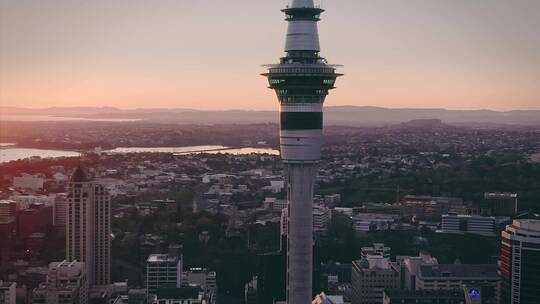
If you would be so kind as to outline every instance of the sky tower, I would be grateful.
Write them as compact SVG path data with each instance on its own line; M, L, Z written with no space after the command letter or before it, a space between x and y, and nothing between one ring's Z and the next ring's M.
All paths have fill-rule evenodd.
M313 0L292 0L291 4L282 10L286 15L288 26L285 48L286 56L281 58L279 64L269 65L269 72L262 75L267 76L271 89L275 89L280 105L280 134L281 156L284 163L287 187L288 213L289 218L287 252L287 304L309 304L312 300L313 221L312 215L313 190L322 141L323 115L323 104L328 91L333 88L337 77L342 75L336 73L335 66L328 65L326 60L319 55L320 50L317 23L320 19L320 15L324 10L315 6Z

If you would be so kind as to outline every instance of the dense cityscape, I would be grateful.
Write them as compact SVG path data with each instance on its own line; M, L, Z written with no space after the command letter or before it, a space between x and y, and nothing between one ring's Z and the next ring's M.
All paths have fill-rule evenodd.
M329 6L339 12L340 29L329 27L332 47L321 48L318 26L325 11L320 0L290 0L280 9L286 30L283 53L254 73L253 62L267 55L276 41L277 19L263 12L276 3L251 1L222 2L148 1L49 1L45 4L0 1L0 92L0 304L540 304L540 121L538 107L537 32L537 4L490 3L485 7L471 2L414 0L392 3L345 1ZM323 106L338 84L345 88L331 108ZM329 55L345 59L350 70L323 57L326 48ZM271 90L278 113L254 101L267 101Z
M80 263L63 262L67 257L69 228L66 210L73 199L73 186L78 184L76 168L80 167L89 184L100 185L110 207L109 221L101 229L110 229L110 267L105 280L85 291L91 303L153 303L158 287L166 287L160 296L179 297L191 303L271 303L285 300L285 272L286 196L280 155L263 154L187 153L100 153L102 141L88 135L81 144L90 148L79 157L49 158L29 158L0 164L1 180L1 267L2 293L16 295L17 303L53 303L42 300L51 294L74 297L82 296L81 285L71 284L53 292L52 274L62 279L90 280L89 272L80 270ZM326 128L322 157L317 174L313 204L314 255L313 294L336 303L406 303L442 297L451 303L462 303L466 297L462 287L481 290L483 303L496 303L505 286L501 270L503 231L516 219L524 228L528 219L538 218L540 190L540 164L537 157L540 147L540 130L528 127L490 129L452 126L433 121L418 121L378 128L330 127ZM274 148L277 142L277 125L231 126L220 129L199 127L200 144L211 144ZM110 123L69 123L79 126L67 129L63 124L42 122L30 133L17 133L16 141L29 142L39 139L46 147L80 132L100 134ZM196 126L170 125L157 132L141 123L140 130L132 136L148 139L147 146L159 147L164 136L174 130L190 130ZM530 270L530 288L535 289L535 261L521 271ZM246 132L237 139L221 131L242 127ZM379 281L362 281L364 272L373 273ZM117 123L115 130L126 128L131 123ZM110 140L130 140L127 134ZM26 128L31 131L33 122L26 122ZM251 136L252 141L245 141L244 134Z

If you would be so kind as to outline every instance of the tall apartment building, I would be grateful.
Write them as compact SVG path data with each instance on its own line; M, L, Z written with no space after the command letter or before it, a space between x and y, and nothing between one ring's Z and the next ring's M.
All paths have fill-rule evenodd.
M502 233L502 241L500 262L501 288L501 295L500 304L527 304L540 303L540 220L514 220L512 224L507 226Z
M353 262L352 267L352 294L351 296L352 304L383 304L383 294L385 289L396 289L400 288L400 270L398 265L390 262L387 258L378 255L376 256L369 256Z
M182 271L183 267L182 250L182 246L178 245L170 245L167 254L152 254L147 258L146 273L147 292L150 294L155 294L160 287L173 287L178 288L182 286Z
M442 229L437 232L446 233L450 233L461 234L468 233L475 234L483 236L492 237L496 236L496 219L493 217L487 217L476 215L459 215L454 213L450 213L442 216Z
M14 282L8 282L0 281L0 304L16 304L16 283Z
M33 292L34 304L84 304L88 303L88 286L87 275L84 263L78 262L73 262L64 261L60 262L54 262L50 263L46 282L39 285Z
M91 286L106 285L110 283L110 250L111 218L111 197L102 184L91 181L80 166L74 172L68 185L67 204L66 245L66 259L69 261L79 261L85 263L88 275L88 280Z

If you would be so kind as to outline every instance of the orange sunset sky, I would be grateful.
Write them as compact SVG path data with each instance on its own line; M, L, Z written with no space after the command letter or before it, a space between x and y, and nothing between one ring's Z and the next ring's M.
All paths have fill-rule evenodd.
M91 0L0 0L0 106L39 107L64 106L109 106L121 108L147 108L170 107L204 109L245 109L250 110L277 109L277 102L273 92L266 88L267 82L260 74L265 71L261 64L277 62L283 51L286 23L280 9L286 5L286 0L242 0L220 1L180 0ZM506 110L519 109L540 109L540 0L324 0L323 7L327 10L320 25L322 55L332 63L344 64L341 71L347 75L339 79L326 104L391 107Z

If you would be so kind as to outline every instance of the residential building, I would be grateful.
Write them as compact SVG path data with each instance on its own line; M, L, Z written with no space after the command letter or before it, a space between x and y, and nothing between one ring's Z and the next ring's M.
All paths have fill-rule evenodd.
M91 286L98 285L106 285L110 283L110 273L111 209L111 198L109 194L101 184L91 181L80 166L74 172L68 185L67 204L66 249L66 259L69 261L80 261L85 263L88 275L88 281Z
M163 287L174 287L178 288L182 287L182 271L183 267L182 246L178 245L170 245L167 254L152 254L148 257L146 267L146 286L148 294L155 294L158 288Z
M512 224L507 226L502 233L502 241L500 262L501 290L501 300L500 304L527 304L540 303L540 220L514 220Z
M88 303L88 286L87 275L84 263L73 261L74 262L63 261L61 262L53 262L49 264L48 273L46 282L40 284L33 292L34 304L84 304Z

